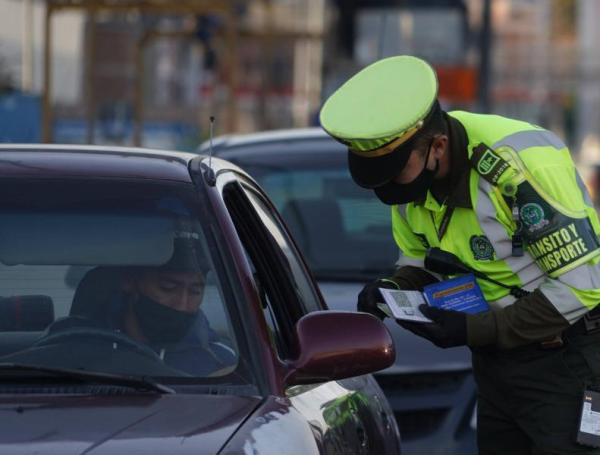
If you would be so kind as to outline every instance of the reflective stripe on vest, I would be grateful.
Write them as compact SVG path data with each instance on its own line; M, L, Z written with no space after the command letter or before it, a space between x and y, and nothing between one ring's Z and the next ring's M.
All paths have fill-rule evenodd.
M512 233L510 211L500 192L473 172L471 176L471 197L474 210L457 208L444 238L439 243L430 214L436 215L439 221L439 213L413 203L394 208L394 237L400 249L410 251L411 255L401 254L398 265L421 265L425 249L413 232L425 237L431 246L438 246L457 255L464 262L498 280L510 285L519 285L531 291L538 287L568 320L575 321L592 304L580 295L577 291L600 290L600 268L597 264L600 259L595 259L563 274L556 279L549 279L528 253L521 257L512 257L511 238ZM535 161L535 154L548 152L554 155L550 161L564 167L573 166L563 142L552 133L528 125L523 122L513 121L499 117L464 113L449 113L462 123L469 139L469 150L479 143L486 141L496 146L508 146L523 154L525 160L530 159ZM505 306L513 301L506 290L482 280L478 280L486 299L497 306ZM582 194L586 209L593 207L588 193L580 177L577 173L571 190ZM473 244L492 245L493 256L489 258L478 256L473 250ZM597 234L599 225L597 218L591 221ZM501 130L503 136L494 138L493 133ZM400 217L407 221L407 225L398 221Z

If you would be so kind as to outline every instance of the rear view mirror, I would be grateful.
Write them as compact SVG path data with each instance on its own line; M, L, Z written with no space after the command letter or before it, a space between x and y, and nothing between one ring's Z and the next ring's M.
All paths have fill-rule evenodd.
M22 213L3 210L0 216L0 262L6 265L24 264L29 265L151 265L161 264L169 260L173 252L173 219L154 215L143 216L123 214L96 215L89 213L74 214L57 211L51 213L41 212Z
M317 311L304 316L296 325L296 337L298 344L298 358L289 363L289 371L285 381L287 386L314 383L342 379L374 372L391 366L395 359L395 351L392 339L385 325L378 319L370 314L334 311Z

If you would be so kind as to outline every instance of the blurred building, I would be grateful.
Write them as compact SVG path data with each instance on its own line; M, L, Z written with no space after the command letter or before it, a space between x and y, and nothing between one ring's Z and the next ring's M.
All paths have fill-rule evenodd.
M330 50L324 66L324 96L327 96L349 77L361 68L381 58L402 54L416 55L426 59L436 68L440 82L440 98L445 108L475 108L478 103L477 94L478 88L477 31L472 25L467 2L458 0L335 0L336 16L326 43Z
M3 42L10 43L11 72L20 73L17 78L22 87L37 93L49 93L50 123L47 128L56 142L137 143L136 118L143 118L141 144L163 147L193 148L206 136L209 116L216 116L216 133L309 125L320 107L323 33L327 12L325 0L226 0L218 2L191 0L169 3L161 1L45 0L0 0L0 25L6 24L6 36L0 35L0 56ZM44 20L47 5L51 6L51 85L44 87L43 80Z
M551 129L560 135L570 148L596 203L600 205L600 110L600 32L597 25L600 20L600 4L595 0L556 0L540 2L528 0L494 0L494 64L492 90L493 112L524 119Z
M197 3L232 6L233 16L227 21L219 13L185 14L180 6L196 0L157 3L174 5L175 11L103 10L93 14L81 8L58 9L51 18L52 57L50 93L53 140L68 142L106 142L128 144L136 142L135 118L142 118L141 139L145 145L191 148L207 135L208 117L216 115L216 133L316 125L321 102L361 67L385 56L407 53L422 56L436 66L440 81L440 95L444 107L492 112L515 117L548 127L559 133L583 161L600 163L600 54L599 37L600 4L595 0L232 0ZM0 78L7 73L16 87L35 97L44 94L44 20L47 2L63 5L99 4L104 0L0 0ZM486 4L490 11L490 28L486 28ZM135 0L122 0L112 5L132 4ZM234 42L228 33L235 30Z
M0 0L0 61L3 66L2 70L10 73L15 88L30 94L41 94L43 87L43 65L45 0ZM54 31L53 38L54 57L53 62L53 72L55 76L55 83L53 87L53 101L61 103L73 103L80 97L82 78L82 37L84 22L82 15L69 12L65 12L55 16L53 20Z
M321 86L322 33L324 17L324 2L320 0L278 2L251 2L238 10L235 50L226 39L226 24L216 13L199 16L171 15L159 17L130 18L112 14L87 22L88 36L94 35L95 70L92 79L94 96L104 104L99 111L107 116L113 115L131 116L136 89L141 89L143 101L143 116L146 123L184 119L199 127L199 135L204 135L210 116L216 116L216 132L266 129L308 125L320 102ZM135 61L141 49L143 72L136 75ZM231 112L226 109L232 98L235 102L235 122L230 118Z
M576 149L576 126L574 122L578 82L577 26L575 13L577 5L575 1L555 1L535 2L528 0L496 0L494 4L493 18L494 24L494 61L492 98L495 113L524 119L551 129L561 135L565 141Z

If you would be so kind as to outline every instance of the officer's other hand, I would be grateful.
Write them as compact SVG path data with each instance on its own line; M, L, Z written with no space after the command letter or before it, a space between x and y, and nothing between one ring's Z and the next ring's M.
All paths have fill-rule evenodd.
M383 303L384 300L379 288L397 289L397 286L387 281L376 280L367 284L366 284L358 295L357 307L357 311L369 313L383 320L387 315L378 308L377 303Z
M467 345L466 313L461 312L441 309L423 304L418 307L424 315L433 321L433 323L425 323L397 320L398 324L417 335L427 339L439 347L446 348Z

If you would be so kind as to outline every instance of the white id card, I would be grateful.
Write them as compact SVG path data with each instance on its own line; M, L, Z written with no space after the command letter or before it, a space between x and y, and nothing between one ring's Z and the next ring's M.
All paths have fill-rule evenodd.
M385 304L378 304L378 307L387 315L396 319L418 322L433 322L424 315L419 309L419 305L426 303L422 293L418 291L409 291L380 288L380 291L385 300Z
M595 447L600 447L600 393L587 389L584 392L582 408L577 436L577 442L583 445Z

